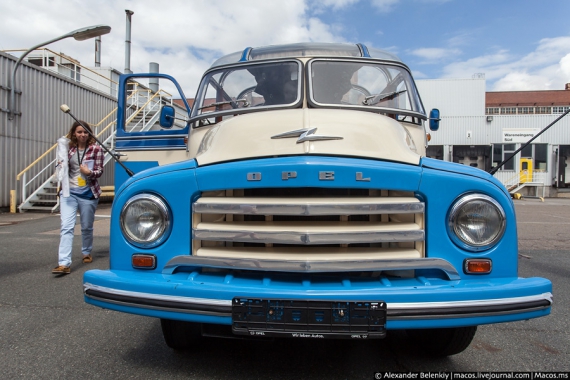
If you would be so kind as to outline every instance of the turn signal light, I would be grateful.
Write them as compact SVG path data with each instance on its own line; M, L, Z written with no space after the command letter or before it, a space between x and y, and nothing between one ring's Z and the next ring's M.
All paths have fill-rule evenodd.
M142 254L134 254L132 257L132 264L133 268L138 269L155 269L156 267L156 258L154 255Z
M487 274L491 272L492 268L492 261L488 259L466 259L464 262L464 270L466 274Z

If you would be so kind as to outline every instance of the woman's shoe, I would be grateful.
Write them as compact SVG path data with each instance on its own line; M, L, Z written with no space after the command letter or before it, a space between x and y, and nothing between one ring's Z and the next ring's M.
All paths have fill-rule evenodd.
M69 274L70 272L70 267L62 266L61 265L56 267L52 270L53 275L54 274Z
M91 263L93 260L91 255L85 255L87 256L83 256L83 263Z

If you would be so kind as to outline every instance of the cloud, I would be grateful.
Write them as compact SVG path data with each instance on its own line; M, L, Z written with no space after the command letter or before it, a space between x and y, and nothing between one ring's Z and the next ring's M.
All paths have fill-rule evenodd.
M380 12L384 12L384 13L392 11L392 10L395 6L400 0L372 0L370 1L372 5L372 6L379 10Z
M430 63L437 62L441 60L448 60L453 58L462 53L460 49L440 48L421 48L411 51L410 53L423 59L424 59L425 63Z
M313 2L313 6L318 9L327 8L331 8L334 10L338 10L355 4L359 2L361 0L318 0Z
M505 49L499 50L491 54L481 56L462 61L453 62L444 67L442 76L449 78L463 78L470 77L475 73L485 73L488 85L493 91L538 90L544 90L563 89L565 83L570 82L570 37L545 38L539 41L534 51L522 57L515 56Z
M219 56L241 50L247 47L307 41L336 42L344 41L339 25L329 25L309 13L308 0L290 0L276 4L270 1L258 1L246 3L229 0L210 1L206 0L196 0L190 3L185 0L171 0L164 6L158 6L154 0L100 0L95 7L86 7L83 1L52 0L48 3L43 0L22 0L17 2L1 2L0 7L3 21L0 25L0 49L27 48L84 26L106 24L112 26L112 32L102 37L102 66L110 66L123 72L125 60L125 8L134 11L132 18L131 70L135 72L147 72L149 62L159 62L161 72L171 74L180 81L183 87L195 91L202 74ZM94 66L94 44L92 40L81 42L68 39L47 46L53 50L71 56L87 66ZM323 0L323 4L331 8L349 6L357 0ZM26 15L25 23L21 21L22 13Z
M565 84L570 82L570 54L566 54L559 62L555 64L540 68L541 69L528 71L526 70L509 73L495 82L492 88L495 91L518 91L541 90L563 90Z

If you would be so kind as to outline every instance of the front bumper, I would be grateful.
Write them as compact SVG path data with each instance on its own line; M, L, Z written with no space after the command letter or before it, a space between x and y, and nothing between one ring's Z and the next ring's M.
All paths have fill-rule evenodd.
M257 275L186 272L168 274L107 270L92 270L85 273L84 280L85 301L96 306L129 313L161 318L231 325L232 299L236 297L277 299L336 301L383 301L387 303L386 329L455 327L524 320L549 315L552 303L552 286L549 280L538 278L515 278L455 280L428 279L420 276L415 278L352 278L348 276L284 276L267 273Z

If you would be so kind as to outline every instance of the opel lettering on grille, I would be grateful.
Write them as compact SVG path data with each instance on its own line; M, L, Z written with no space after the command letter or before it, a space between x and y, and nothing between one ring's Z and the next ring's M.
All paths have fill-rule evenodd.
M318 171L318 179L321 181L335 181L335 171ZM295 171L281 171L281 180L286 181L298 178L298 173ZM262 172L250 172L246 174L247 181L262 181ZM370 182L372 178L364 176L363 172L355 172L355 181L360 182Z

